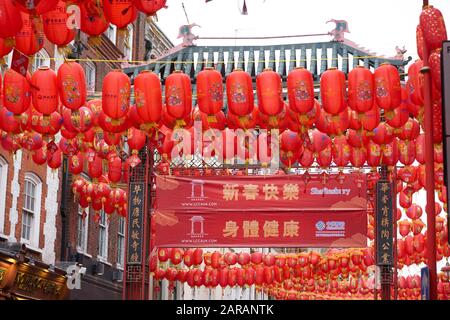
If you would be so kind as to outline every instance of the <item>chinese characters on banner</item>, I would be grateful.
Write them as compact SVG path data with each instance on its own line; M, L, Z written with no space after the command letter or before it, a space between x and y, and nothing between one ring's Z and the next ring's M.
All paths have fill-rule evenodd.
M357 174L328 176L325 184L322 176L223 176L190 177L156 176L155 240L155 246L208 247L225 247L363 247L367 246L366 183L365 176Z
M144 206L144 183L131 183L129 193L129 213L128 220L129 218L128 229L128 239L127 262L129 265L136 264L140 264L142 261L142 250L143 228Z
M381 180L377 184L377 201L376 214L377 236L377 265L384 266L388 266L393 265L393 218L392 195L392 185L389 181Z

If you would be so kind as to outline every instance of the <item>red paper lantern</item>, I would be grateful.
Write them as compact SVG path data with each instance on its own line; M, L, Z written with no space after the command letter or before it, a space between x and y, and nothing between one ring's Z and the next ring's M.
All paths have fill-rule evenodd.
M206 68L198 74L197 79L197 96L199 109L209 117L213 118L213 116L221 111L223 107L223 82L222 75L217 71L213 68Z
M256 83L257 92L259 108L260 112L270 117L274 117L281 113L283 109L284 105L282 98L282 82L281 78L279 74L270 69L266 69L261 73L257 76Z
M334 163L339 167L345 167L348 163L350 159L351 152L351 148L349 144L348 145L347 140L345 136L342 136L334 138L333 142L332 151L332 155Z
M227 77L226 84L228 106L231 113L237 116L242 117L248 115L253 111L254 105L254 99L252 79L250 75L242 70L235 70Z
M5 39L13 37L22 29L23 22L22 21L22 17L18 8L17 4L12 0L4 0L0 2L0 10L1 14L0 25L0 38Z
M137 12L136 8L133 3L133 0L108 0L103 2L104 13L107 18L111 24L116 25L118 29L122 29L128 26L127 25L132 23L136 20L137 16Z
M41 113L45 116L47 116L55 112L59 104L58 88L57 83L57 77L54 71L47 67L41 67L31 76L33 106L36 110Z
M2 60L4 56L6 56L12 51L13 47L14 43L13 45L12 41L8 41L2 38L0 38L0 60Z
M361 114L367 112L373 108L374 98L374 91L375 87L374 80L374 76L370 70L361 66L359 66L351 71L348 76L348 103L351 108Z
M328 113L332 115L337 115L343 111L347 105L346 96L346 86L345 84L346 80L345 73L335 68L331 68L323 73L321 77L320 84L321 98L323 109Z
M21 15L23 23L21 30L15 35L15 48L21 52L25 55L29 56L33 55L42 49L44 44L44 35L41 16L32 16L29 14L22 12L21 11Z
M66 10L66 3L62 1L59 1L54 9L48 12L43 15L44 33L47 39L54 44L58 46L66 46L74 39L75 35L75 30L67 28L69 15Z
M380 114L380 110L375 104L372 109L365 113L362 118L361 122L363 129L367 131L367 135L373 135L372 131L379 125L381 120Z
M312 110L314 106L314 83L312 73L306 69L302 68L295 68L294 70L290 71L287 80L287 84L289 104L293 111L301 114L306 113Z
M31 118L31 126L33 130L42 134L43 135L54 136L60 131L63 121L61 116L58 112L54 112L48 116L45 116L33 110Z
M403 165L408 166L412 165L415 160L415 142L413 141L404 141L400 140L397 142L398 152L398 159Z
M190 77L180 71L176 71L168 76L165 83L165 95L166 109L168 114L173 117L177 120L177 124L185 125L187 123L183 120L192 112L192 101L191 82Z
M52 10L57 5L58 1L59 0L35 0L31 1L27 0L14 0L15 2L18 6L20 10L27 13L41 15Z
M419 24L416 29L416 35L417 51L418 55L421 60L424 58L423 51L425 43L425 41L423 31L421 25Z
M86 83L85 74L84 70L82 66L76 62L65 62L59 67L57 75L57 81L60 98L62 103L65 107L75 111L77 110L86 103Z
M447 40L447 33L444 19L442 14L440 10L431 6L425 6L420 16L420 26L422 30L424 40L430 52L435 49L442 47L442 42Z
M433 51L432 51L429 57L429 64L434 87L439 91L443 90L442 89L441 78L441 52L442 50L443 49L439 48Z
M165 7L166 7L166 0L133 0L133 3L138 10L144 13L149 16L157 15L155 14L161 9Z
M143 122L147 124L151 127L156 127L159 122L160 122L162 114L162 92L160 80L155 73L144 71L137 76L134 81L134 86L135 100L137 112Z
M423 67L423 60L418 60L410 66L408 70L408 76L409 82L407 88L408 88L411 100L415 105L423 105L424 99L423 101L423 96L424 76L420 71Z
M415 204L412 204L408 209L406 212L407 216L411 219L414 220L420 219L420 218L422 215L423 211L421 207Z
M107 30L109 26L109 22L105 15L103 8L103 4L104 0L84 0L80 6L80 28L83 32L92 37L97 37L103 34Z
M378 106L383 109L389 111L393 110L399 106L401 102L401 90L400 77L397 68L392 65L388 64L383 64L375 70L374 76L376 89L376 101Z
M200 265L203 261L203 250L199 248L198 248L194 250L193 255L193 264L196 265Z
M4 107L16 115L20 115L28 110L31 102L31 96L30 77L28 73L26 78L12 69L8 69L5 73L4 77L3 94L3 103Z
M122 162L119 156L113 156L109 158L108 163L108 177L111 182L111 183L116 184L120 182L122 174Z
M114 120L123 118L127 113L129 107L131 86L129 77L124 73L120 70L114 70L109 72L103 80L102 97L102 108L104 113L109 117Z
M47 163L50 168L54 170L56 170L60 168L62 163L62 153L60 149L58 149L52 154L50 158L47 159Z

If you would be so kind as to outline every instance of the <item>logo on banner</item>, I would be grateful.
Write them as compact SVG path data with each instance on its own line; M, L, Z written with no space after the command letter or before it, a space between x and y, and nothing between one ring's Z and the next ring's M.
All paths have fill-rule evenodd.
M316 237L321 237L338 238L345 237L345 231L346 225L344 221L330 221L326 222L322 221L319 221L315 224L316 228Z
M191 183L191 193L190 197L187 197L193 201L202 201L206 199L204 192L204 180L192 180Z
M190 219L191 223L191 232L187 234L191 236L191 238L202 238L206 235L204 231L204 224L205 218L202 216L194 216Z

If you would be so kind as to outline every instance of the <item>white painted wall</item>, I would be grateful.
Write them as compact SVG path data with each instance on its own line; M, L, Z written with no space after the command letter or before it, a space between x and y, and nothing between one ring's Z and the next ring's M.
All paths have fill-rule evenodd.
M51 264L55 264L55 243L57 230L56 225L56 217L58 213L59 204L58 201L59 188L60 188L59 170L54 171L49 167L47 167L47 174L46 178L47 186L47 194L45 200L46 221L45 221L43 230L44 238L44 246L42 254L42 259L44 263Z
M17 206L18 198L20 194L19 173L21 169L22 155L22 151L18 150L14 157L14 170L13 177L11 183L12 204L11 206L9 215L10 227L9 242L18 242L18 240L15 236L15 231L16 225L18 221L18 213Z

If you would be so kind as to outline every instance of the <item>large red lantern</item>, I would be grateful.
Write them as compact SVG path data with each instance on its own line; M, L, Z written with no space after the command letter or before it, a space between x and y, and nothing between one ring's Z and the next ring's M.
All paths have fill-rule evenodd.
M1 14L0 25L0 38L5 39L13 37L22 29L23 22L22 21L22 17L18 8L17 4L12 0L4 0L0 2L0 10Z
M287 84L289 104L293 111L300 113L306 113L310 111L314 106L314 83L312 73L306 69L302 68L297 68L291 71L290 70L287 80Z
M68 108L72 110L77 110L86 103L86 83L85 74L84 70L81 65L76 62L65 62L59 67L57 75L57 81L60 98L63 105Z
M358 66L349 73L348 78L348 103L351 108L359 113L365 113L373 108L375 83L374 85L374 76L370 70L361 66Z
M184 125L186 124L184 120L192 111L192 99L191 82L190 77L180 71L176 71L168 76L165 83L165 95L166 109L168 114L176 119L178 125Z
M20 115L28 110L31 102L31 96L30 77L28 73L26 78L20 74L12 69L8 69L5 73L4 77L3 94L3 103L4 107L16 115Z
M423 105L423 94L424 76L420 71L423 67L423 60L418 60L410 66L408 70L408 81L409 79L408 88L409 92L412 103L416 105Z
M144 13L149 16L151 16L155 15L158 11L166 6L166 0L133 0L133 3L138 10Z
M212 68L206 68L198 74L197 79L197 96L199 109L204 113L208 115L208 117L212 117L223 109L223 82L222 75L217 71Z
M253 111L254 105L254 99L252 79L250 75L242 70L235 70L227 77L226 84L228 106L231 113L237 116L242 117L248 115Z
M57 77L54 71L47 67L40 67L31 77L32 90L32 94L33 104L34 108L45 116L47 116L51 114L57 110L59 103L58 89L57 82Z
M332 115L337 115L343 111L347 105L346 92L346 80L345 73L335 68L331 68L323 73L320 80L321 96L322 105L324 110Z
M66 3L62 1L59 1L54 9L48 12L43 15L43 23L44 33L47 39L54 44L60 47L66 46L74 39L75 35L75 29L68 29L68 21L69 15L66 10Z
M41 15L54 9L58 2L58 0L35 0L31 1L27 0L14 0L15 2L18 6L20 10L27 13Z
M131 86L129 77L124 73L120 70L114 70L109 72L103 80L102 97L102 108L104 113L109 117L114 120L122 118L126 115L129 107Z
M400 77L397 68L392 65L388 64L383 64L375 70L374 76L376 89L376 101L378 106L383 109L389 111L393 110L399 106L402 100L401 94L401 90Z
M85 33L91 37L95 39L101 35L107 30L109 26L109 22L104 13L103 6L103 1L109 1L107 0L86 0L80 4L80 29Z
M32 16L29 14L22 12L21 14L23 22L23 25L20 31L16 34L15 39L15 48L24 54L29 56L33 55L42 49L44 44L44 35L41 16Z
M424 39L429 50L429 52L442 46L442 42L447 40L447 33L444 19L442 14L440 10L431 6L425 6L420 16L420 27L421 27Z
M259 108L260 112L270 117L274 117L279 114L280 114L283 109L284 105L282 98L282 85L281 76L277 73L270 69L266 69L261 73L257 77L256 82L258 101Z
M122 29L127 27L127 25L132 23L136 20L137 16L137 11L133 3L133 0L108 0L103 2L104 13L107 18L111 24L116 25L118 29Z
M156 127L161 119L162 113L162 92L160 80L156 74L148 71L144 71L137 76L134 81L135 102L138 115L147 126Z

